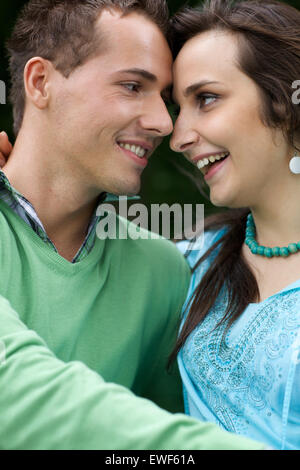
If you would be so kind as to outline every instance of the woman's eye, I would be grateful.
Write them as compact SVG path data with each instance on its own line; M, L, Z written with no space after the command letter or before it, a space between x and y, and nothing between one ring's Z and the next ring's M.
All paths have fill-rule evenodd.
M206 94L201 94L196 96L197 103L198 103L200 108L207 106L213 103L214 103L217 98L217 96L216 95Z

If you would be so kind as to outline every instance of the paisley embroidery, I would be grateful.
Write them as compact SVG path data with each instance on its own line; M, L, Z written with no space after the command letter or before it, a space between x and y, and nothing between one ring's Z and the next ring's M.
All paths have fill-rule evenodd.
M186 369L200 396L220 424L229 431L247 435L255 415L263 413L263 419L268 419L275 415L280 419L283 404L278 394L285 387L287 370L291 359L291 349L300 325L300 312L294 307L299 300L299 290L289 290L277 296L273 296L250 310L246 309L245 313L225 332L226 324L214 329L224 314L224 300L217 301L211 312L201 324L191 334L182 351L182 356ZM300 406L300 396L298 406Z

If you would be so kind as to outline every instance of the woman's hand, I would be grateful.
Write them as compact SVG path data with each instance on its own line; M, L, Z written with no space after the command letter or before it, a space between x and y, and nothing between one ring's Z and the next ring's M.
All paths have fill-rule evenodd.
M4 131L0 133L0 168L4 167L4 166L6 163L12 150L12 146L10 142L9 141L7 134Z

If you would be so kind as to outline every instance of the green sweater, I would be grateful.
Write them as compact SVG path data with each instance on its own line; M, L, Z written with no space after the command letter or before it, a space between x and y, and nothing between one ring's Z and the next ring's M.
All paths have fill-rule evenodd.
M185 299L190 276L188 266L175 247L166 240L97 240L91 253L80 262L72 264L57 254L37 236L29 226L2 201L0 201L0 262L1 268L0 303L0 449L164 449L263 448L240 437L230 435L209 424L203 424L181 414L172 415L159 407L175 411L181 411L181 389L177 368L172 375L165 371L166 361L175 338L180 310ZM119 219L120 224L127 225L127 221ZM145 399L154 400L160 407ZM141 397L136 397L128 388Z

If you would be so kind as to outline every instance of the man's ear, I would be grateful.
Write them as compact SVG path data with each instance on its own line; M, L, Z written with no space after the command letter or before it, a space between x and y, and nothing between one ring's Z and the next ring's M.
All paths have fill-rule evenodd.
M48 104L49 98L49 86L48 88L49 81L50 69L52 66L50 62L40 57L36 57L29 60L26 65L24 71L24 85L27 99L29 99L37 108L42 109L46 108Z

